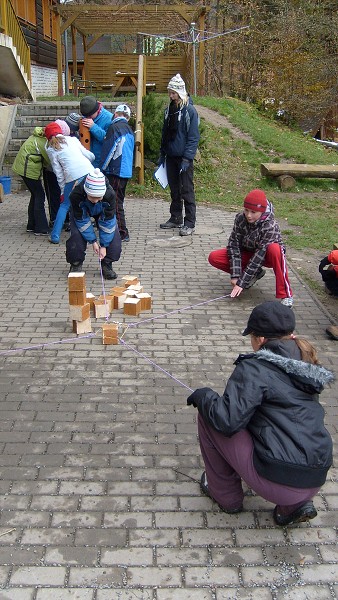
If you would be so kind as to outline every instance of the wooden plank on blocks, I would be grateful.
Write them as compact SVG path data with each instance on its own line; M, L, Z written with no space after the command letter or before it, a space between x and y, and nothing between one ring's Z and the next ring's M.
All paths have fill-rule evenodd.
M139 280L137 276L127 275L125 276L123 276L122 279L124 283L124 287L128 287L131 285L138 284L139 282Z
M90 305L91 304L87 303L82 306L74 306L70 305L69 310L70 308L70 319L73 321L77 321L81 322L86 320L90 318Z
M100 300L96 299L95 301L94 299L94 313L96 318L102 318L106 317L109 312L109 308L107 304L102 300Z
M141 303L141 311L143 311L150 310L152 307L152 299L149 293L138 293L136 297L140 299Z
M86 291L84 290L82 291L69 291L69 305L76 306L82 306L87 303L86 296Z
M118 344L118 324L112 324L108 323L110 324L103 324L102 327L102 336L103 344L110 345L114 345Z
M68 287L69 291L86 291L86 284L85 273L83 272L72 272L68 274Z
M138 298L126 298L125 302L124 303L124 314L130 315L132 316L136 316L140 313L141 309L141 300Z
M75 320L74 319L72 323L73 327L73 332L77 334L81 334L88 333L92 332L91 319L89 318L84 321L80 322Z

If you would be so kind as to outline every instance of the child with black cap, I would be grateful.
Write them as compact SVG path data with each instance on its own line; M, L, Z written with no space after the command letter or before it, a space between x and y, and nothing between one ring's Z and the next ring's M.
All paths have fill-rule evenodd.
M222 510L228 513L237 513L243 511L243 497L242 480L258 495L275 504L273 519L277 525L284 526L309 520L317 515L312 499L325 482L327 472L332 463L332 440L324 425L324 412L318 397L325 385L334 380L333 374L319 365L315 350L309 342L297 338L293 333L295 326L294 313L276 300L260 304L252 311L243 335L250 335L253 353L239 355L235 363L236 367L229 379L222 397L210 388L197 389L187 398L187 404L199 408L198 429L201 450L206 469L201 478L201 490L216 501Z
M276 279L276 298L281 299L281 303L291 308L293 304L293 295L288 276L288 272L285 257L285 247L282 240L280 228L274 217L273 205L268 200L263 190L255 189L248 193L244 200L244 211L236 215L232 232L229 239L227 248L212 251L209 256L209 263L213 266L230 274L232 289L230 296L233 298L239 296L243 290L251 287L266 274L262 266L274 269Z
M99 167L101 154L102 144L113 117L112 113L105 109L102 104L94 96L86 96L80 100L80 111L83 117L81 120L83 126L87 128L90 132L90 151L95 155L95 159L93 163L93 167Z

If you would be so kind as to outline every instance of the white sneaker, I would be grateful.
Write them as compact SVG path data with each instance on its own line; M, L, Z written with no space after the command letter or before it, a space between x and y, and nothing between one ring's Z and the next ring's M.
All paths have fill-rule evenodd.
M288 297L281 300L281 304L283 304L285 306L292 308L294 300L293 301L293 297Z

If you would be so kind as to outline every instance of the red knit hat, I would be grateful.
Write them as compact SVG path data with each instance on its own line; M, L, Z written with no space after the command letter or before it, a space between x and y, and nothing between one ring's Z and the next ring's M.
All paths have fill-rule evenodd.
M45 135L45 137L49 140L54 136L59 135L57 134L62 134L62 130L61 128L56 122L52 122L46 126L44 131Z
M258 189L254 189L248 193L244 200L244 207L255 212L260 212L264 213L267 207L267 199L265 194L262 190Z

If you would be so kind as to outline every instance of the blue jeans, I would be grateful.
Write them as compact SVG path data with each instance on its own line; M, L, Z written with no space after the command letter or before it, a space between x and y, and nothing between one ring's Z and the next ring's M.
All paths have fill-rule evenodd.
M64 201L60 204L54 223L53 228L51 232L51 238L53 242L59 242L62 229L68 212L70 207L70 194L73 188L74 184L77 180L71 181L73 182L66 183L64 190Z

